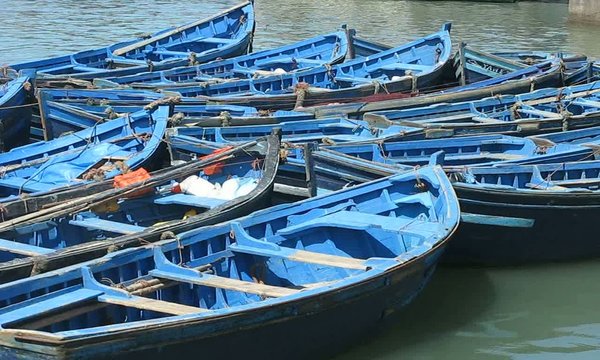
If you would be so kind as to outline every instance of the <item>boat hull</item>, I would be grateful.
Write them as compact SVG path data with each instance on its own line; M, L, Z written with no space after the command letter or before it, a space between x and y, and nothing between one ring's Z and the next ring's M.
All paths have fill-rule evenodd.
M4 346L0 347L0 357L16 357L22 359L85 359L110 357L116 359L146 359L161 356L183 356L192 352L200 352L205 356L243 356L251 358L267 357L272 358L285 356L286 359L323 358L334 354L360 338L389 315L413 301L429 281L448 240L446 239L425 255L391 269L380 275L335 292L328 292L301 303L292 301L277 305L231 315L226 319L221 318L148 328L106 335L85 341L68 343L56 348L56 352L46 353L43 347L35 347L39 352L28 352L12 349ZM303 344L298 345L297 339L304 339Z
M303 108L302 111L311 113L318 117L346 115L353 117L361 116L368 112L405 109L428 106L443 103L452 103L478 100L482 98L498 95L500 94L505 95L526 93L537 89L560 86L564 86L563 77L559 69L555 71L531 78L508 81L504 83L461 91L451 92L440 92L416 96L408 96L402 93L390 94L385 94L377 97L373 96L361 99L354 99L354 103L335 105L316 106L308 108Z
M6 94L0 97L0 138L1 142L0 146L0 150L7 151L11 149L29 143L29 131L32 118L32 108L31 104L35 98L30 80L32 78L23 74L8 84L9 88Z
M279 138L275 136L269 136L266 142L268 147L262 176L255 189L248 194L211 209L199 215L190 217L184 220L167 222L162 226L145 228L146 230L126 235L109 238L103 241L91 241L64 248L45 255L34 257L24 257L0 263L0 284L28 277L35 274L54 270L103 256L113 248L124 248L140 245L140 237L146 242L159 241L166 231L176 234L199 227L211 225L248 215L254 211L270 206L273 191L275 176L277 172L279 163ZM51 200L59 201L63 198L59 192L45 196L38 204L29 204L30 207L41 208ZM101 183L98 187L90 189L82 189L79 194L69 191L66 196L73 198L104 190ZM23 207L23 214L28 207L26 203L7 204L13 213L19 211ZM106 184L107 188L112 186L112 180ZM78 233L71 231L71 237ZM48 234L45 238L52 236ZM50 231L58 231L54 229Z
M575 193L559 195L555 193L517 194L513 191L493 191L469 188L454 184L459 199L461 208L461 222L459 229L444 258L444 262L456 264L497 265L512 265L591 258L600 256L600 243L596 238L597 228L593 225L600 216L600 195L593 193Z

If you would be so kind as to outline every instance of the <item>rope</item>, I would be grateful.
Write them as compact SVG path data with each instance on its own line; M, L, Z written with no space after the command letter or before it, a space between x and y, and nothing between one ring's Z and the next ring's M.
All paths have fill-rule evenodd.
M300 108L302 107L307 94L310 85L307 83L297 83L295 87L296 100L295 102L294 109Z
M232 119L232 118L231 114L227 111L222 111L219 115L220 120L221 118L221 123L222 127L226 127L230 126Z

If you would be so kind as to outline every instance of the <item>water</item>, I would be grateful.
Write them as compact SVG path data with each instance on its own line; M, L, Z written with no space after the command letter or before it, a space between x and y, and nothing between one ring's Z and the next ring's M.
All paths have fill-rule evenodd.
M600 359L600 314L598 301L600 286L597 275L600 270L600 260L569 264L553 264L544 266L497 269L476 269L440 268L429 286L419 298L404 311L398 321L392 322L383 330L336 358L336 360L375 359L415 359L419 360L450 359L579 360L586 359Z
M403 313L399 321L391 324L337 358L343 360L371 358L376 359L516 359L520 360L557 359L575 360L600 358L600 282L596 276L600 271L600 261L504 269L440 269L422 296ZM370 0L278 0L259 0L257 6L257 25L255 49L262 49L334 30L344 22L355 28L361 36L392 44L397 44L434 31L445 21L453 21L453 37L485 50L566 50L600 58L600 26L568 22L567 5L547 3L487 4L462 2ZM0 28L0 64L67 53L96 46L102 46L114 41L199 18L234 5L236 0L209 0L184 2L133 0L124 1L57 0L50 2L42 0L0 0L4 13Z
M298 40L320 33L335 31L343 22L358 30L359 35L391 44L398 44L437 30L444 21L452 21L454 42L465 41L484 50L537 49L580 51L594 57L600 57L600 42L597 41L600 29L597 25L568 23L567 4L522 2L513 4L478 3L443 1L347 0L263 0L257 2L257 27L255 45L257 50ZM0 64L67 53L82 49L101 46L139 34L197 19L236 4L238 0L210 0L177 2L161 0L149 2L142 0L117 1L63 0L0 0L0 8L7 7L0 25Z

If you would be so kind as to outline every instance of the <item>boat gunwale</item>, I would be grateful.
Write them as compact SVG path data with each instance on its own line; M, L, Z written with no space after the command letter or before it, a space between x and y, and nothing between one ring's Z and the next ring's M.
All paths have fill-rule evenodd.
M102 327L93 328L98 334L81 337L74 335L70 336L33 330L21 331L17 329L0 329L0 344L14 348L14 344L7 340L12 339L25 345L32 342L39 346L59 346L60 351L68 347L76 347L91 343L98 345L97 338L108 337L108 342L115 337L139 334L145 331L196 325L203 323L264 311L272 310L278 308L293 307L299 303L330 297L350 289L370 285L383 278L399 274L401 270L414 266L447 245L459 226L460 210L458 202L447 201L453 196L456 200L456 194L440 166L434 166L431 171L440 182L439 195L446 197L447 211L452 216L453 224L452 228L447 228L444 236L440 238L426 251L414 256L407 260L382 269L372 268L358 275L351 276L335 283L307 290L297 294L261 301L257 307L257 303L240 306L251 308L223 314L197 313L188 315L170 316L158 319L138 321L134 324L117 324L121 329L111 329L110 333L101 334ZM110 260L101 258L88 262L70 266L62 269L39 275L33 278L16 281L19 282L30 281L35 278L59 276L61 272L75 271L86 264L101 261L105 262ZM139 248L120 251L119 253L164 245L171 241L164 240L159 242ZM297 314L289 314L286 318L299 316ZM286 320L278 317L272 321L282 321ZM357 276L364 278L355 282ZM301 202L305 202L316 198L312 198ZM328 196L323 194L320 198ZM216 226L211 224L208 228ZM334 307L336 302L331 302ZM289 206L285 205L277 209Z

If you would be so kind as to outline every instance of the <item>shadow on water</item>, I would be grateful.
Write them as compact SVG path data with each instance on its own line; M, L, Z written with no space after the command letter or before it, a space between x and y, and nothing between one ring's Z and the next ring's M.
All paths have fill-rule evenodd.
M335 357L336 360L349 359L384 358L401 349L419 348L425 346L438 336L448 333L453 333L464 326L476 320L494 301L495 295L493 285L487 273L475 268L443 268L438 268L431 282L414 302L398 313L386 320L381 328L345 353Z

